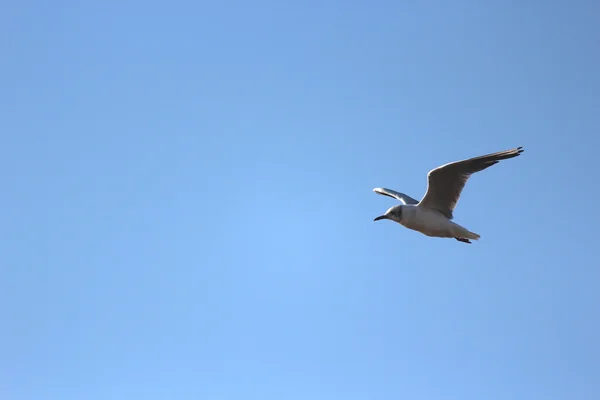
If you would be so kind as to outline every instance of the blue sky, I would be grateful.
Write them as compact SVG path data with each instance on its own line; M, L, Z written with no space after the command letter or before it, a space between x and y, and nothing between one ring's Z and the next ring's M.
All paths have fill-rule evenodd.
M0 14L0 87L0 172L3 183L0 234L0 397L11 400L228 399L478 399L597 399L600 395L600 265L597 259L597 152L600 147L599 3L590 1L416 2L273 1L177 2L133 1L84 2L39 0L5 3ZM387 221L372 221L395 202L371 192L375 186L395 188L420 199L426 188L426 172L442 163L523 145L525 153L476 175L467 183L454 219L483 237L472 245L424 236Z

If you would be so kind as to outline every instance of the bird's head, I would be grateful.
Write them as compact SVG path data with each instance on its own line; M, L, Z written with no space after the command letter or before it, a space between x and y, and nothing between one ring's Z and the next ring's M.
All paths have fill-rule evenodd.
M384 215L379 216L374 219L374 221L378 221L383 219L387 219L400 223L402 219L402 205L397 205L388 209Z

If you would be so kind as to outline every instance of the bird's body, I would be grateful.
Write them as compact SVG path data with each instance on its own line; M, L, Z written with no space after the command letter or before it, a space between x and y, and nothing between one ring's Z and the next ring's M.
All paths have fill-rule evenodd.
M414 205L401 205L396 207L402 207L402 217L400 221L395 221L407 228L431 237L452 238L456 237L461 238L477 240L481 237L477 234L472 232L449 219L437 211L425 208L419 205Z
M404 204L391 207L384 215L375 218L375 220L388 219L398 223L409 229L420 232L428 237L453 238L459 241L471 244L470 240L479 240L481 236L452 221L453 213L466 182L473 173L481 171L497 163L501 160L512 158L520 155L523 150L520 146L514 149L489 154L482 156L450 163L434 169L428 173L428 188L423 198L419 201L403 193L384 188L376 188L372 190L379 194L395 198Z

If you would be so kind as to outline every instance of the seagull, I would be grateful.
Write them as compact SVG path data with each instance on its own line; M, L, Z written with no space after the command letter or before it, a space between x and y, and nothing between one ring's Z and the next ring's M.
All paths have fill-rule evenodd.
M483 170L503 160L517 157L525 150L521 147L445 164L428 172L428 185L426 193L420 201L400 192L385 188L376 188L372 190L376 193L398 199L403 204L390 207L384 215L376 217L374 221L386 219L396 222L407 228L421 233L429 237L454 238L461 242L471 244L471 240L479 240L481 236L452 221L453 213L465 184L472 174Z

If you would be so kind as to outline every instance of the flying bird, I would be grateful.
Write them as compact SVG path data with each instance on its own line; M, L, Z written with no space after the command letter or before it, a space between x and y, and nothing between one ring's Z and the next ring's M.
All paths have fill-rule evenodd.
M489 154L464 160L448 163L432 170L428 174L428 188L423 198L419 201L405 194L386 188L376 188L372 190L376 193L398 199L403 204L390 207L384 215L376 217L374 221L386 219L396 222L409 229L420 232L429 237L454 238L458 241L471 244L471 240L479 240L481 236L452 221L454 217L453 213L465 184L472 174L483 170L503 160L517 157L524 151L521 146L513 149Z

